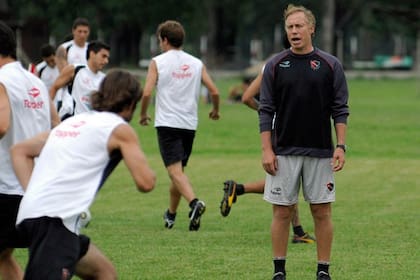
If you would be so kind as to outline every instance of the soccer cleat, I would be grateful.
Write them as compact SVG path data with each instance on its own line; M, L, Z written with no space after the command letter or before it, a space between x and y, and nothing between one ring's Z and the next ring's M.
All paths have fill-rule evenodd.
M165 223L165 227L169 229L171 229L174 225L176 216L176 212L175 214L170 214L169 209L165 211L163 217Z
M220 209L221 215L225 217L228 216L229 213L233 204L234 203L235 203L237 198L236 191L236 182L232 180L228 180L224 182L224 186L223 191L224 189L224 195L221 202Z
M292 243L314 243L316 242L315 238L311 236L307 233L305 233L305 235L300 237L301 236L296 235L295 233L292 240Z
M197 231L200 227L200 221L201 217L205 211L206 209L205 203L204 202L199 200L199 201L196 202L189 213L190 222L189 229L191 231Z
M330 275L326 272L322 271L319 271L317 275L317 280L331 280L331 279Z
M286 280L286 275L282 272L278 272L274 274L272 280Z

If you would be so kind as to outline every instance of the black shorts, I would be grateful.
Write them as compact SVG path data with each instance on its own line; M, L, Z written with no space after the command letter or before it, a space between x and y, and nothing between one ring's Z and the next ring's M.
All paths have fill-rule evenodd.
M156 127L157 131L159 145L161 156L163 160L166 167L172 164L181 161L184 168L187 164L192 151L193 144L195 135L195 131L193 130L182 129L166 127Z
M7 248L25 248L29 245L17 234L16 226L15 225L20 202L23 196L19 195L12 195L0 194L0 252Z
M64 225L60 218L40 217L41 218L25 219L18 227L18 232L29 241L29 260L25 272L25 280L36 279L44 279L48 280L63 279L69 279L74 275L76 264L86 253L88 249L90 241L88 237L83 235L78 235L68 230Z

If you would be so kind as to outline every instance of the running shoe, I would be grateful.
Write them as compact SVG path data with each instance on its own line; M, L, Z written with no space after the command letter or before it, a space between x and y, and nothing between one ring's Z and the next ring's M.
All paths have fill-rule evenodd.
M236 182L232 180L228 180L224 182L224 186L223 191L224 189L224 194L221 202L220 209L221 215L224 217L228 216L232 206L236 201L237 197L236 192Z
M176 215L176 213L174 214L169 213L169 209L167 209L164 213L163 217L165 224L164 224L166 228L170 229L174 226Z
M292 241L292 243L314 243L316 242L315 238L311 236L307 233L306 232L304 236L299 236L295 234L294 235Z
M317 276L317 280L331 280L331 278L329 274L329 273L323 271L319 271L321 272L318 272Z
M189 229L191 231L197 231L200 227L200 223L201 217L205 211L206 209L205 203L204 202L199 200L199 201L196 202L189 213L190 222Z
M282 272L278 272L274 274L272 280L286 280L286 275Z

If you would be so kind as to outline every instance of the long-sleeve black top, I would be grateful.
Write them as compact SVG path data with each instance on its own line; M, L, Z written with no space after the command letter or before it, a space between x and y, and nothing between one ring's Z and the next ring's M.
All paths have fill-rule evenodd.
M348 87L342 66L337 58L316 48L311 53L304 55L296 55L289 49L283 51L273 57L265 65L261 87L260 96L259 114L260 132L267 131L272 131L272 139L273 151L278 155L303 155L317 157L331 157L333 152L331 119L334 123L342 123L346 124L349 113L348 102Z

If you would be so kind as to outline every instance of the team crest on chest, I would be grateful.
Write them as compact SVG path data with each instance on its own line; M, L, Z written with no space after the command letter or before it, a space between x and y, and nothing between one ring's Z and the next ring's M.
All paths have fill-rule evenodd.
M319 69L321 64L322 63L318 60L310 60L310 65L311 69L315 71Z
M287 60L288 61L283 61L279 63L279 67L284 68L290 68L291 64L291 62Z

